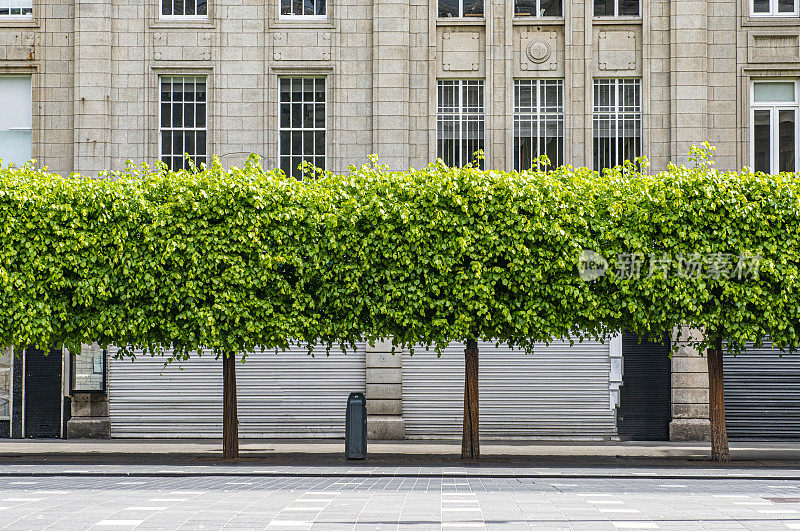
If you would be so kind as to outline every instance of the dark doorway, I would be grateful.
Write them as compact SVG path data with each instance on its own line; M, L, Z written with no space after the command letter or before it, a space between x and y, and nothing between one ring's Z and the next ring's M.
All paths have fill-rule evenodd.
M62 353L60 349L51 349L49 353L29 346L25 353L24 370L25 375L24 390L24 423L25 427L24 436L28 438L56 438L60 436L62 405Z
M669 439L669 425L671 421L671 360L669 356L670 347L669 338L665 338L662 342L639 341L639 337L634 334L624 333L622 343L623 365L623 384L620 389L620 406L618 412L618 433L623 440L658 441Z

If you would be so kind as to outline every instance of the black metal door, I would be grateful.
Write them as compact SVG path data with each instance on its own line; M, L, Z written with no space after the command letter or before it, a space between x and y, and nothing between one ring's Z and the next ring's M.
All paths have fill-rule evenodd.
M623 384L620 389L620 406L618 412L618 432L621 438L628 440L656 441L669 439L669 426L671 419L671 360L669 356L670 345L667 337L662 343L650 342L639 342L639 338L634 334L626 333L623 337L622 349L623 357Z
M24 409L25 438L55 438L60 437L62 381L62 350L52 349L46 356L44 351L30 347L26 349L25 362Z

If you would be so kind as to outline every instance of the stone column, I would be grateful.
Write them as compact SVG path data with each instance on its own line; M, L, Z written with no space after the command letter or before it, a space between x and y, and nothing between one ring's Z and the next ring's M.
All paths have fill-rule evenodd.
M70 382L81 382L80 388L87 389L97 389L93 391L73 391L71 398L71 417L67 422L65 437L69 439L80 438L110 438L110 422L108 408L108 396L103 385L104 375L94 373L94 361L98 356L103 358L104 370L107 374L107 361L105 353L97 343L90 345L83 345L81 354L77 356L74 364L68 362L66 367L70 367L78 374L69 374ZM65 349L64 353L68 360L72 354Z
M379 156L380 162L389 166L393 170L404 170L409 168L410 90L410 9L408 0L388 0L373 3L373 63L372 67L373 99L372 111L373 117L373 142L372 151Z
M110 162L112 61L112 40L111 3L106 0L75 0L74 60L74 171L90 176L96 176L99 171L109 169Z
M382 440L397 440L405 438L405 428L402 413L402 355L399 350L392 354L391 342L378 342L374 347L366 346L366 389L368 418L367 422L368 438Z
M678 342L680 346L673 355L672 364L672 420L670 424L670 441L710 441L709 400L709 387L707 361L696 349L686 344L686 339L689 334L696 338L700 335L699 331L683 327L681 341L677 337L677 331L673 335L673 342Z

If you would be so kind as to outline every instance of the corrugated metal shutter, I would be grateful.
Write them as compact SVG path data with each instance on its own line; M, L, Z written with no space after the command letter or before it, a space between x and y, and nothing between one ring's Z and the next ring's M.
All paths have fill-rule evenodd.
M616 431L615 411L610 406L609 376L610 372L609 345L593 342L576 343L573 348L566 342L556 342L549 346L541 345L530 355L491 343L479 343L480 436L488 438L602 438L614 436ZM464 346L453 344L438 359L434 352L418 351L412 356L406 353L403 358L403 410L407 437L415 438L460 437L462 428L464 372Z
M312 359L303 348L283 352L260 352L250 355L245 363L237 365L237 382L239 430L240 437L341 437L344 433L344 417L348 395L352 392L364 392L366 375L364 349L360 348L354 353L343 354L339 349L326 356L324 351L317 351ZM110 359L108 375L111 434L115 437L220 437L222 428L222 361L208 353L185 362L164 367L164 357L139 356L135 362Z
M727 432L731 439L800 439L800 354L782 354L766 345L762 348L749 350L738 356L726 354L723 360Z

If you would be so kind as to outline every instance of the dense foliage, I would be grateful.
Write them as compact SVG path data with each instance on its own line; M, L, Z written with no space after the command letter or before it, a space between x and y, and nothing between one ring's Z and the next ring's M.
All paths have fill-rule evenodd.
M449 168L439 162L419 171L388 172L374 162L341 175L321 173L299 182L276 171L264 171L253 156L242 169L225 170L217 164L203 171L178 173L131 166L104 179L54 175L31 168L0 169L0 344L76 344L94 341L152 349L173 345L177 357L204 346L220 353L285 347L291 340L330 345L391 336L398 345L433 345L471 338L506 341L529 349L533 342L571 336L598 337L623 328L658 337L681 323L707 329L706 342L722 336L734 347L769 336L777 346L800 345L800 307L798 277L800 262L800 196L795 176L716 171L703 150L695 152L696 164L652 175L631 165L601 174L567 167L545 172L512 173ZM608 261L606 273L582 278L578 263L587 250Z

